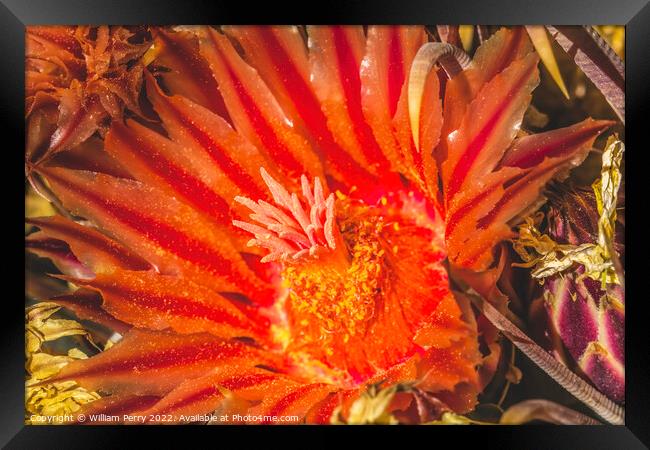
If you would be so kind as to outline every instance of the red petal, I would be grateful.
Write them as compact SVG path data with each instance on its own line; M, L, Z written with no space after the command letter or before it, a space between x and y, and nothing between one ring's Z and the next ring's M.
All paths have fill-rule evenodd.
M60 66L65 72L66 77L71 78L81 78L85 76L85 65L81 47L78 41L75 37L75 31L76 27L66 26L28 26L26 29L26 54L27 58L44 59L50 61Z
M354 184L363 189L375 180L360 162L361 158L356 159L348 152L356 150L349 147L343 147L337 142L328 126L328 119L322 109L314 88L310 81L310 68L305 45L296 27L228 27L227 32L237 38L246 51L248 61L255 67L274 94L285 112L296 126L311 138L312 143L328 164L330 171L335 172L348 189Z
M574 154L579 150L584 149L591 145L595 137L615 122L609 121L595 120L588 118L582 122L563 128L524 137L515 141L513 146L508 149L500 162L500 166L510 166L522 168L529 168L541 164L545 158L567 157Z
M269 166L268 162L256 147L243 138L218 116L180 96L165 96L152 78L148 75L147 80L148 94L169 135L176 143L185 147L190 154L185 163L195 170L226 199L231 199L238 195L243 195L257 199L268 199L264 183L260 175L260 167Z
M82 406L75 414L77 418L80 414L84 414L87 419L83 424L86 425L115 424L115 420L111 420L108 416L114 417L115 416L119 417L121 424L125 415L136 416L143 416L145 411L161 399L159 396L144 395L126 395L114 394L97 400Z
M74 80L70 87L62 94L59 106L59 118L56 131L52 135L48 152L52 153L76 146L86 140L97 130L100 121L106 114L97 96L86 97L81 86L78 81Z
M372 129L380 146L391 162L394 170L405 171L403 150L396 138L393 120L404 87L410 64L417 50L427 39L423 27L373 26L368 29L366 52L360 69L362 102L364 115Z
M108 154L104 148L104 142L101 138L92 137L79 145L64 152L60 152L56 154L48 161L48 165L52 166L78 170L85 170L104 173L119 178L132 178L128 171L117 161Z
M155 63L172 70L166 72L160 71L160 76L171 93L181 95L209 109L229 121L229 118L223 98L220 93L217 82L212 75L209 65L200 54L197 41L191 33L186 31L172 32L158 27L155 32L155 47L160 50L156 57Z
M70 310L80 319L95 322L121 334L125 334L132 326L117 319L102 309L102 299L96 292L85 289L77 289L74 293L55 297L48 300Z
M534 49L523 27L514 27L512 28L502 28L493 35L478 48L473 59L474 67L464 71L453 79L448 82L446 87L445 108L445 119L451 132L459 126L466 107L475 97L481 87L499 73L506 69L512 62L523 57Z
M482 228L487 228L498 222L506 222L514 217L533 202L544 184L563 169L577 165L583 161L597 136L613 123L608 121L594 121L589 119L575 126L540 134L527 136L517 140L513 146L512 154L526 157L516 162L529 164L532 160L537 162L528 175L507 187L504 194L494 206L491 212L480 220L478 225ZM538 160L544 152L548 152L543 160Z
M129 121L129 127L115 121L105 139L106 150L116 159L122 162L129 171L135 178L168 192L171 195L177 195L195 208L225 227L229 227L232 220L229 204L210 187L215 177L201 179L194 174L192 170L195 161L182 148L163 136L133 121Z
M437 350L430 351L421 365L423 372L419 374L417 386L426 391L435 393L456 412L460 413L469 412L476 406L479 382L476 367L480 362L480 356L475 348L468 351L474 352L468 354L467 341L461 341L449 349ZM447 394L443 398L442 394Z
M441 146L437 153L438 162L442 162L446 157L446 136L459 127L468 106L476 96L485 83L489 82L492 78L509 66L512 62L521 58L533 50L532 45L523 27L516 27L509 29L503 28L493 35L478 48L473 59L474 67L466 70L447 82L445 89L444 110L444 126L442 134L445 138L441 142Z
M319 161L304 138L296 133L275 99L255 70L242 60L226 37L211 29L207 29L205 39L201 41L201 51L208 61L224 97L229 112L238 131L261 150L289 177L296 180L303 174L307 174L311 177L321 174Z
M258 401L265 397L280 375L260 369L248 369L244 367L234 366L221 369L216 373L190 380L185 382L165 396L162 400L146 412L146 416L171 415L174 420L180 422L180 415L210 414L230 400L225 398L224 393L248 400L254 400ZM231 414L236 411L231 411L227 408L220 413Z
M25 160L34 163L38 162L40 158L44 157L49 146L49 141L52 134L56 129L58 97L40 92L35 95L32 105L26 105L27 114L25 144Z
M182 274L197 282L219 290L246 293L253 301L265 303L273 300L273 294L269 287L255 276L229 241L229 235L219 231L194 210L172 197L165 195L156 189L131 180L118 179L102 174L42 167L38 169L46 178L66 207L95 221L100 228L134 250L156 266L164 274Z
M433 149L437 146L442 125L442 106L440 100L440 84L435 70L430 74L425 85L420 121L420 150L416 148L413 141L408 112L408 92L406 80L411 63L419 47L427 41L424 27L395 27L378 26L368 28L367 52L361 70L363 105L364 114L384 152L389 158L394 168L414 182L422 192L432 199L437 198L438 184L437 165L432 156Z
M147 270L152 267L149 263L122 245L89 226L84 226L60 216L53 216L44 218L31 218L26 222L40 228L44 234L67 243L76 257L86 266L96 273L111 271L117 268L133 270Z
M365 121L361 105L360 65L365 51L365 37L361 26L351 27L335 26L331 27L313 26L308 28L310 44L311 82L326 117L328 126L338 144L363 165L385 176L390 168L389 163L375 139L371 129Z
M539 80L537 67L538 57L535 53L514 62L505 70L495 77L481 89L476 99L469 105L459 129L447 137L447 159L443 164L443 177L447 202L450 202L460 189L473 181L479 180L494 169L502 157L504 152L515 136L531 97L531 93Z
M331 419L337 407L341 407L341 412L343 413L349 411L349 408L354 401L365 391L365 386L361 389L350 389L333 392L316 404L308 411L305 419L307 424L331 424Z
M437 71L431 71L425 83L419 120L419 150L415 145L409 118L408 103L408 90L405 83L398 105L396 113L392 121L401 150L406 160L406 171L405 175L415 182L423 193L427 194L428 198L438 200L438 168L433 152L439 142L443 123L442 108L442 103L440 99L440 83Z
M225 26L224 31L229 35L236 39L244 50L244 57L249 64L254 67L271 91L285 113L294 121L301 126L318 125L316 129L326 130L326 121L316 97L310 86L310 72L307 49L305 40L296 26L279 26L271 27L249 26ZM302 118L303 113L309 114Z
M66 366L59 374L45 381L47 383L69 380L73 380L87 389L114 393L141 395L159 395L167 393L184 381L197 377L226 365L237 365L241 368L251 367L257 364L268 363L268 358L261 357L259 351L236 341L227 341L206 334L181 335L165 332L155 332L131 329L122 340L109 349L88 359L75 361Z
M452 347L455 342L474 337L475 332L470 324L462 319L462 313L453 295L450 293L441 298L437 305L434 313L430 315L426 323L419 328L414 339L417 344L425 348L431 348L442 349Z
M247 317L230 301L210 289L175 276L166 276L151 272L116 270L112 273L99 275L91 280L73 280L74 283L99 291L103 298L102 307L109 313L119 319L139 328L145 328L153 330L162 330L169 328L184 334L200 332L206 332L225 338L244 336L259 338L265 336L265 329Z
M274 385L274 390L267 395L260 404L251 409L251 414L256 415L281 417L296 416L300 419L304 418L312 407L321 401L332 392L339 391L335 386L322 383L300 384L287 379L283 387L279 381ZM262 423L269 424L280 424L287 425L301 423L298 421L294 421L284 422L280 420L272 421L266 421Z
M507 153L504 162L508 164L519 164L527 168L510 167L503 165L501 169L484 177L481 184L468 189L455 200L447 215L447 244L450 260L458 265L481 270L486 268L492 260L491 252L494 245L501 240L510 237L513 233L507 223L535 204L538 199L545 184L559 173L580 163L586 156L595 138L612 123L607 121L594 121L589 119L581 123L562 129L525 137L518 139Z
M91 278L94 273L78 260L67 243L58 239L49 238L43 233L38 232L30 234L26 239L25 249L43 258L49 258L62 273L82 278Z

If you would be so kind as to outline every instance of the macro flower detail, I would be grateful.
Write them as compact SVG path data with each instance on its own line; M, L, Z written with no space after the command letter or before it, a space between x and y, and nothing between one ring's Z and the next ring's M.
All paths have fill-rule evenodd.
M262 168L261 173L272 195L277 207L261 200L257 204L246 197L236 197L235 200L251 209L255 214L250 217L265 227L241 221L233 221L233 225L251 233L256 237L246 245L253 246L257 245L268 249L270 253L261 259L263 263L289 257L297 259L304 255L315 256L319 248L336 250L336 240L334 232L334 193L324 198L322 185L318 177L314 180L313 192L305 175L301 177L302 194L304 198L305 207L295 193L291 195ZM275 236L268 231L275 232Z
M86 414L141 414L150 418L200 416L214 412L265 417L290 416L307 423L362 422L375 403L405 423L439 420L443 413L463 414L473 410L489 378L479 374L491 346L468 301L453 291L449 267L480 274L498 265L496 247L517 235L512 225L541 206L548 181L561 179L584 160L597 137L613 123L589 118L565 128L533 134L521 127L539 77L539 58L522 27L502 28L479 46L467 66L449 78L437 63L421 76L419 89L409 90L409 74L419 48L431 39L422 26L221 27L150 28L142 47L127 35L112 42L136 47L117 62L116 71L142 70L136 93L102 106L101 119L65 144L39 147L62 155L91 137L99 147L93 158L27 158L28 177L51 193L63 214L27 221L40 230L27 237L27 249L53 260L71 291L48 300L121 335L117 343L87 358L74 359L33 387L71 382L98 397L79 407ZM64 34L76 63L91 50L73 43L79 31ZM390 394L368 395L380 386L391 388ZM51 35L39 29L31 33L41 38ZM128 69L119 64L133 57Z

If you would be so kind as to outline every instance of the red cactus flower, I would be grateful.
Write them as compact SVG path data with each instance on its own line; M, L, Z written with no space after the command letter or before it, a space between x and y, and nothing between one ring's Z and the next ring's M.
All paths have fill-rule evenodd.
M472 410L481 388L476 370L481 360L474 320L451 293L444 261L479 272L492 265L494 245L514 235L509 222L538 205L541 188L561 171L582 161L594 140L611 123L589 119L567 128L534 135L518 132L538 79L538 58L523 28L502 29L479 47L470 66L447 81L437 67L424 75L420 98L409 98L409 72L417 50L429 40L423 27L314 27L303 35L297 27L237 27L154 30L156 58L145 73L146 97L161 120L158 124L135 119L112 120L103 148L129 175L43 164L31 166L78 222L62 217L35 219L41 238L65 242L82 270L70 271L70 262L50 253L68 281L84 289L59 300L113 327L117 323L128 329L120 342L97 355L70 363L43 384L71 380L104 396L88 405L86 410L108 414L137 413L179 417L216 411L266 416L295 416L309 423L328 423L335 410L345 420L352 404L371 384L408 384L456 413ZM417 399L414 395L396 398L393 409L409 410ZM88 300L88 290L101 294L100 304ZM410 112L415 101L421 103L414 118Z

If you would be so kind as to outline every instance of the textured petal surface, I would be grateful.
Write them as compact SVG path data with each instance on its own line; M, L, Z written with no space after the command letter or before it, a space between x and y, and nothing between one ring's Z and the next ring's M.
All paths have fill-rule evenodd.
M96 292L85 289L77 289L74 293L55 297L49 300L52 302L64 307L72 312L81 319L91 321L107 327L109 329L121 334L126 333L132 326L116 318L107 312L102 306L102 297Z
M38 227L44 235L66 242L75 256L87 267L96 273L109 272L117 268L133 270L147 270L152 267L148 262L119 243L112 240L98 231L90 227L82 225L60 216L52 216L52 217L28 219L28 223ZM30 235L28 240L32 239L34 235Z
M474 67L464 71L448 82L445 89L444 106L444 112L445 122L443 132L444 137L459 127L467 107L474 99L483 85L506 68L514 61L524 56L534 49L522 27L511 29L502 28L482 44L477 50L473 60ZM439 162L447 157L446 148L446 143L444 139L442 147L438 152Z
M269 163L261 152L243 138L222 119L182 96L165 96L151 77L147 77L148 93L156 111L161 117L166 130L172 139L180 146L186 148L185 162L207 183L212 186L225 198L231 199L236 195L264 196L263 183L259 176L259 167Z
M179 333L192 333L205 332L226 338L242 336L259 337L264 331L259 324L251 320L230 301L210 289L195 284L176 276L164 276L151 271L139 272L116 270L110 274L100 275L89 281L78 281L74 283L96 290L102 294L104 309L117 318L140 328L159 330L170 328Z
M360 164L376 173L386 176L389 163L375 139L371 129L364 120L361 104L360 64L365 50L365 38L362 27L344 27L340 26L330 27L315 26L308 29L310 50L311 80L322 109L327 118L327 124L338 144L354 157Z
M198 40L190 31L179 31L173 32L159 28L155 33L156 63L168 70L160 72L166 87L174 94L181 95L209 109L227 120L228 116L224 102L208 64L201 56L199 52Z
M269 289L248 267L229 241L228 236L220 233L191 208L153 188L131 180L116 179L106 175L49 168L40 171L45 175L55 191L70 209L91 218L102 229L144 257L163 273L181 273L198 282L223 291L241 292L260 302L272 300Z
M531 97L531 93L539 81L537 66L538 58L534 53L513 63L508 68L494 78L483 87L473 102L469 105L459 128L447 137L447 159L443 165L443 177L446 199L448 204L462 187L467 185L471 180L476 180L492 171L515 136Z
M214 370L229 364L236 364L240 367L253 366L265 361L256 349L235 341L227 341L205 334L183 335L166 332L154 332L132 329L119 343L90 359L76 361L68 365L56 376L47 380L48 383L70 379L91 390L99 389L113 393L140 395L159 395L169 392L183 381L200 376L207 371Z
M297 133L268 88L255 70L246 64L237 53L228 39L212 29L208 29L201 43L201 49L221 87L228 110L237 130L267 155L283 173L291 178L298 179L301 174L321 175L320 164L317 157L304 137Z
M318 77L314 86L311 82L311 73L315 76L321 75L316 65L310 69L309 58L305 44L296 27L228 27L227 32L236 37L246 51L248 60L259 73L276 97L285 113L294 125L308 137L315 150L326 163L329 171L333 172L339 182L349 190L354 183L360 189L369 188L368 183L373 183L377 180L371 174L350 152L358 149L341 147L343 136L338 140L328 125L327 110L323 110L317 95ZM345 39L344 46L356 45ZM356 58L353 54L347 60Z

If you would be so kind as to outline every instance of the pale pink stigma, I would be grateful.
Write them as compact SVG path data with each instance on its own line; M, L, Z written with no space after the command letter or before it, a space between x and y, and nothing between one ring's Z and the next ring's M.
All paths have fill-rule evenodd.
M275 205L259 199L257 203L247 197L235 196L235 201L249 208L252 212L249 217L259 224L233 220L233 225L255 235L246 245L263 247L269 250L269 254L263 257L261 261L266 262L291 259L295 260L305 255L316 256L319 249L336 249L334 230L334 195L330 194L325 200L322 186L318 176L314 180L314 185L312 189L305 175L301 175L302 200L294 193L290 194L283 186L269 175L263 167L260 172L272 195Z

